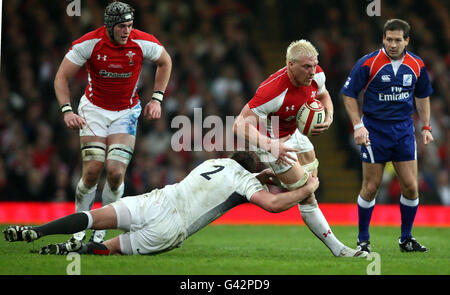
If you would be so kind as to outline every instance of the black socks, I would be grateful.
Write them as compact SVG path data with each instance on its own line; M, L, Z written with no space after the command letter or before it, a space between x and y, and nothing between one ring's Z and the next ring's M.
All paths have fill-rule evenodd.
M79 232L86 229L89 222L89 218L87 214L82 212L78 212L73 214L72 214L50 222L40 226L33 227L31 228L38 233L39 237L47 235L58 234L71 234Z

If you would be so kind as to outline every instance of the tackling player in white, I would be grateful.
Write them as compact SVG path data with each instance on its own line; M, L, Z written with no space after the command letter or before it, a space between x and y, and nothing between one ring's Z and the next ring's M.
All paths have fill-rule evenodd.
M234 207L243 203L250 202L270 212L280 212L290 208L315 191L319 184L318 178L310 175L305 184L296 190L275 195L266 190L265 183L273 174L267 169L259 173L252 173L256 166L256 160L251 152L234 152L230 158L210 159L199 165L181 182L137 196L123 198L97 210L78 212L40 226L33 227L11 226L4 230L6 241L31 241L47 235L56 234L68 234L87 229L123 229L124 233L102 243L90 241L86 244L74 238L65 243L48 245L41 250L41 254L65 254L75 251L82 254L150 254L170 250L181 245L184 240Z

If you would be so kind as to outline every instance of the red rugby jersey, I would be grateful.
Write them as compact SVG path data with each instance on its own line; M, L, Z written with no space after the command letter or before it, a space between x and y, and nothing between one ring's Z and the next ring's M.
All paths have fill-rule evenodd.
M156 61L161 55L163 47L157 39L152 35L133 28L126 44L122 45L111 42L107 35L105 25L99 28L86 34L79 39L73 42L71 47L65 56L72 62L80 66L86 64L86 68L88 73L88 84L85 91L86 97L94 104L104 109L118 111L135 106L138 102L137 85L142 66L143 60L145 58L151 61Z
M266 125L271 137L278 138L293 134L297 128L296 123L296 116L301 106L308 100L312 98L316 98L325 91L325 75L321 67L317 66L314 78L310 86L303 86L297 87L293 86L289 79L286 66L279 70L261 83L254 96L248 103L251 110L262 119L267 119ZM278 116L279 124L279 128L272 126L273 116Z

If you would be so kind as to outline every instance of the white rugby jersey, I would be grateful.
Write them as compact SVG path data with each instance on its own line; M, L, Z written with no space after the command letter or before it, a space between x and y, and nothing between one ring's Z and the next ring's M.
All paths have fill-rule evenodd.
M165 186L162 190L175 207L184 221L188 237L207 225L237 205L248 202L254 193L265 189L258 179L252 174L235 161L229 158L224 158L220 159L211 159L204 162L190 172L188 176L179 183Z

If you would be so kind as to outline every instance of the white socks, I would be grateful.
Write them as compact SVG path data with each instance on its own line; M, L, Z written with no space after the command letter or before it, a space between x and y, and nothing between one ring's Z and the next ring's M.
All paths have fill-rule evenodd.
M89 211L91 208L93 204L95 197L97 186L97 185L94 186L90 188L86 187L81 178L76 189L75 200L76 212L85 211Z
M76 195L75 200L76 208L76 212L85 211L89 211L92 207L95 197L96 193L97 185L90 188L86 187L81 178L76 189ZM121 198L124 192L124 183L122 183L120 187L115 191L112 191L107 180L103 189L102 196L102 206L104 206L114 202Z
M315 203L306 205L298 205L302 218L305 223L314 234L326 245L335 256L339 256L341 252L346 246L339 241L334 235L331 230L316 201Z
M102 196L102 206L105 206L114 202L120 199L122 196L124 192L124 182L122 183L116 191L112 191L109 185L108 181L106 181L103 189Z

